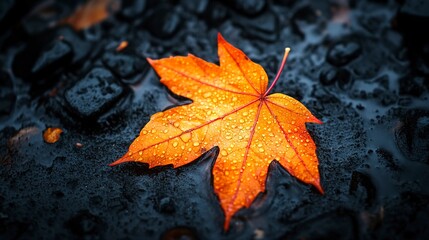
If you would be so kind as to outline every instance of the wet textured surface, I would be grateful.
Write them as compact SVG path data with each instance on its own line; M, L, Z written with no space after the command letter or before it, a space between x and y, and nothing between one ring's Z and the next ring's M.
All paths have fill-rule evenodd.
M429 43L423 32L412 29L424 29L429 19L428 4L424 1L288 1L199 1L193 4L188 1L123 1L120 9L103 22L79 33L67 26L57 26L53 23L72 13L75 5L70 3L27 1L27 5L5 0L0 3L0 140L0 239L60 238L93 239L117 238L144 239L370 239L425 239L429 234L427 223L429 219L429 150L428 140L429 128ZM216 62L216 36L218 32L266 70L270 80L274 77L286 46L292 49L285 71L274 91L290 95L304 103L324 124L307 126L316 143L324 195L319 194L316 189L295 179L275 161L270 165L265 193L258 196L250 208L241 210L232 218L229 232L223 232L223 213L213 189L211 171L218 149L214 148L194 162L177 169L168 166L149 169L147 165L130 163L111 168L107 165L122 156L151 115L166 108L183 103L183 99L171 96L144 59L191 53L212 62ZM59 141L53 144L44 143L42 135L47 127L59 127L64 130ZM117 52L116 47L124 40L130 42L125 49Z

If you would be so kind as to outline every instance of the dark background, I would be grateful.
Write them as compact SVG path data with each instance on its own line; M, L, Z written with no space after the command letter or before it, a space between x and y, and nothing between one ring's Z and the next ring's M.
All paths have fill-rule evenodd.
M358 0L318 1L273 0L177 1L139 1L123 0L106 20L80 32L58 22L71 14L81 1L20 1L0 0L0 239L261 239L426 239L429 235L429 103L428 99L429 47L425 34L429 25L428 1ZM287 94L304 103L324 124L307 126L316 143L324 195L309 185L299 182L275 162L270 165L266 192L258 197L250 208L241 210L233 217L229 232L223 232L224 215L211 185L211 168L217 153L216 147L193 163L177 169L167 166L148 170L147 165L129 163L114 168L107 165L122 156L151 115L168 107L189 102L168 92L146 61L145 57L158 58L191 53L212 62L217 62L217 32L266 69L271 80L275 76L285 47L291 47L292 51L284 72L274 91ZM43 142L42 133L48 127L59 127L65 131L57 143L50 144ZM123 39L130 43L122 52L115 49Z

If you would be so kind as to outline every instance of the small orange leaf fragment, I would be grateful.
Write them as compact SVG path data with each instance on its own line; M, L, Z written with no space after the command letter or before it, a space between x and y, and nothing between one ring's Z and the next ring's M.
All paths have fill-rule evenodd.
M127 47L128 46L128 42L126 41L121 41L121 42L116 49L116 51L121 51Z
M119 2L116 0L88 0L84 5L79 6L73 14L60 22L69 24L76 30L80 30L85 29L104 20L109 16L111 12L119 8Z
M253 62L240 50L232 46L219 33L218 38L218 51L220 66L207 62L193 55L172 57L157 60L147 59L161 78L161 82L174 93L193 100L192 104L180 106L154 114L131 145L125 155L110 165L113 166L124 162L133 161L148 163L150 167L172 164L176 167L180 167L196 159L203 152L215 146L219 147L220 151L212 171L214 188L225 214L224 229L228 229L231 218L241 207L249 207L257 195L264 190L269 163L276 159L289 173L305 183L312 184L322 193L316 153L316 146L306 129L306 123L321 123L307 108L295 99L280 93L268 94L278 80L287 58L290 49L286 49L279 72L269 88L267 73L260 65Z
M56 128L48 127L43 133L43 138L45 142L50 143L52 144L57 142L60 138L60 134L64 131L60 128Z

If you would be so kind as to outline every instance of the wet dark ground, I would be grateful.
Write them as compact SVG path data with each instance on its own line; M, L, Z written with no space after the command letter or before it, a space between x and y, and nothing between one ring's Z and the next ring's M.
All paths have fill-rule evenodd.
M71 14L75 1L19 1L1 0L0 8L0 239L318 239L427 239L429 232L429 51L428 40L424 34L429 22L428 1L391 1L387 0L357 1L296 1L292 0L234 1L123 1L120 9L103 22L83 31L76 31L68 26L51 24ZM266 193L257 198L250 208L239 211L233 218L229 232L223 232L223 213L211 186L211 166L215 160L217 148L213 149L192 164L177 169L167 166L149 170L145 164L126 164L112 168L107 165L122 155L153 113L184 101L174 97L163 87L145 59L192 53L209 61L217 62L216 36L218 32L264 67L272 80L286 47L291 47L292 51L283 75L275 90L289 95L303 102L324 124L307 126L317 145L324 196L309 185L299 182L274 162L270 165ZM42 133L48 127L59 127L65 130L57 144L43 142ZM115 49L123 39L129 42L128 47L119 52Z

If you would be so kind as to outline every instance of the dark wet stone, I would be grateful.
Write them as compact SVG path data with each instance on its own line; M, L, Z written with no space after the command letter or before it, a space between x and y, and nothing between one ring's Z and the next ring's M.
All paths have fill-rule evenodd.
M121 9L120 14L124 17L131 20L138 17L141 17L144 10L145 10L146 6L146 0L125 0L121 1Z
M304 37L304 29L307 28L308 24L315 24L317 21L319 17L316 13L316 11L313 7L309 6L303 6L295 11L292 16L291 20L292 24L292 28L295 33L302 37Z
M384 89L378 88L376 88L371 94L373 98L374 98L380 103L384 106L388 106L393 104L396 103L397 99L397 96L393 93Z
M205 13L210 1L208 0L181 0L181 4L188 10L197 14L201 14Z
M386 149L382 148L380 148L376 150L376 152L379 158L386 168L387 168L393 171L398 171L399 169L399 168L394 158L392 153Z
M11 9L14 2L13 0L3 0L1 1L0 2L0 21L3 20L3 19L10 9Z
M331 64L335 66L340 67L345 65L349 63L355 59L360 55L362 51L361 47L357 42L351 41L341 41L332 45L327 54L327 61Z
M425 110L414 109L410 110L403 114L401 121L395 129L395 137L396 143L398 147L401 151L409 160L421 162L429 164L429 112Z
M53 23L58 22L60 19L65 17L70 14L76 5L71 1L51 1L44 4L40 4L40 3L30 10L29 14L23 19L21 23L23 29L25 33L31 36L42 34L52 28Z
M88 73L85 77L65 92L65 100L70 110L77 116L81 118L96 118L105 112L116 103L124 92L124 88L108 70L101 68L95 68Z
M425 80L423 77L415 76L409 76L409 75L399 79L399 93L402 95L409 95L418 97L422 95L425 91L425 87L424 84Z
M329 68L321 71L319 76L320 82L324 85L330 85L334 84L337 80L338 76L338 72L337 69L333 68Z
M361 196L365 196L364 200L367 206L371 206L375 199L377 190L371 178L368 174L358 171L354 171L352 174L349 187L349 193L351 194L355 194L361 197Z
M269 42L275 42L278 38L278 33L279 21L276 15L272 12L268 12L256 17L249 19L238 19L238 23L245 29L244 34L252 39L254 38L262 40Z
M36 61L32 69L32 73L37 73L41 71L53 71L61 66L67 65L71 61L73 54L72 50L68 43L64 42L64 41L60 39L54 41L50 44L47 47L39 56Z
M12 69L15 75L22 78L27 81L44 83L57 80L49 78L73 64L84 59L89 52L91 44L87 42L83 42L77 34L73 30L68 27L63 27L58 29L35 36L28 43L16 56L12 65Z
M174 228L169 230L165 233L162 235L161 239L164 240L194 240L198 239L194 232L191 229L183 227L177 227L179 228Z
M148 13L145 23L144 21L144 26L155 36L159 38L168 38L173 36L178 30L181 24L181 18L177 11L173 7L165 5L155 9L155 10L149 13Z
M372 34L376 34L380 33L380 29L383 27L380 24L380 22L385 22L384 18L381 16L364 16L359 19L359 20L361 24L368 32Z
M80 237L85 237L96 236L101 237L102 233L105 231L102 220L98 217L90 213L86 210L80 212L74 216L66 222L66 226L76 235Z
M406 0L408 1L404 1L404 3L400 10L400 14L407 14L411 16L426 18L429 18L429 4L427 1L421 0Z
M286 235L281 239L359 239L359 236L357 236L358 230L358 224L355 220L354 213L348 210L339 210L327 213L316 217L302 223L295 228L291 233Z
M353 78L349 70L343 68L339 69L331 68L326 69L322 70L319 76L320 82L325 85L331 85L335 83L336 83L339 88L343 90L350 90L351 87L353 83Z
M173 200L169 197L163 197L159 202L159 211L163 213L171 213L175 212L175 204Z
M149 64L145 61L134 55L130 55L125 53L118 53L106 52L103 57L103 63L116 75L123 80L128 83L135 83L142 78L132 79L139 73L146 73L149 69Z
M216 1L210 1L205 14L203 15L210 25L217 26L223 23L224 20L226 19L228 12L227 8L222 4Z
M73 58L72 62L75 63L79 62L85 59L85 58L91 51L95 51L92 48L92 43L83 40L72 28L68 27L62 27L55 32L54 37L55 38L59 38L70 45L73 51Z
M13 83L11 77L8 73L3 70L0 70L0 120L9 116L11 113L14 107L16 99L16 96L14 92Z
M264 9L266 5L266 1L264 0L232 0L231 2L227 1L229 5L230 4L239 12L249 16L255 16L261 13Z
M429 69L428 63L429 59L429 51L422 51L425 47L429 41L429 36L426 32L421 29L426 29L429 24L429 1L417 0L407 0L409 1L404 1L403 5L398 12L394 20L395 26L397 30L402 33L404 37L404 41L405 45L409 48L410 53L409 53L414 60L412 63L416 61L420 61L422 66L418 66L418 68ZM429 74L429 70L423 72L426 72ZM424 59L419 59L421 57Z

